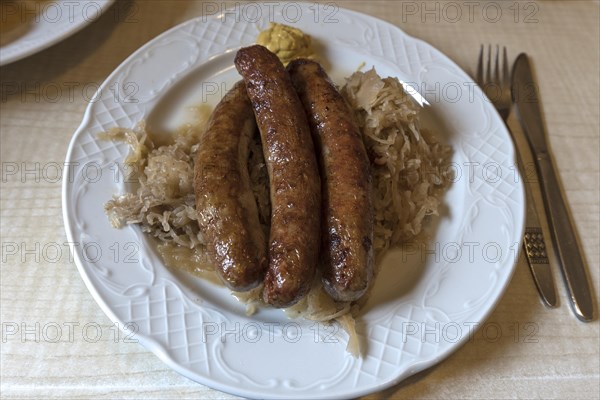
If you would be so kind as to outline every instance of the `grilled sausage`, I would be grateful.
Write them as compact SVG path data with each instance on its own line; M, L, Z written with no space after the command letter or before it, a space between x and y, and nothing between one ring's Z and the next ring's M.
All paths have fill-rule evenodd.
M262 281L267 265L267 243L260 225L256 203L252 193L247 165L249 152L249 144L256 129L256 125L252 107L247 95L244 83L240 81L225 95L212 114L205 132L201 138L200 146L196 157L194 183L200 230L207 242L207 252L225 286L237 291L245 291L257 286Z
M284 67L277 57L263 46L255 45L239 50L235 58L236 68L244 79L261 135L263 149L270 181L270 194L272 211L269 244L269 265L264 282L263 299L274 307L287 307L293 305L308 292L315 273L319 249L320 199L320 181L316 158L306 115Z
M296 60L288 65L288 70L295 88L306 110L321 172L323 205L322 206L322 242L321 249L323 261L323 284L330 296L339 301L354 301L361 297L367 289L373 274L373 209L371 197L371 177L369 159L359 130L349 107L318 62L307 60Z

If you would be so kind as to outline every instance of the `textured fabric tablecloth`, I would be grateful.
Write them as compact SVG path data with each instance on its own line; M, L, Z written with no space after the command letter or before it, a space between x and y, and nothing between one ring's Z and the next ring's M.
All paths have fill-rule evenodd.
M2 323L1 388L3 398L232 398L176 374L141 345L114 339L114 329L85 286L67 250L61 210L61 181L52 165L62 165L70 138L82 119L92 89L137 48L173 26L197 16L207 9L201 1L139 1L119 1L95 22L49 49L1 68L0 117L2 177L1 190L1 319ZM469 73L473 72L481 43L507 45L511 60L520 52L528 52L535 64L552 148L591 276L596 304L599 297L599 267L600 3L596 1L497 1L336 1L338 6L360 11L391 22L409 34L431 43ZM440 364L370 398L433 398L437 399L492 398L599 398L599 322L579 323L570 311L560 272L554 270L561 307L549 311L541 303L522 255L514 276L504 296L487 321L499 329L500 334L492 337L477 331L473 339ZM103 328L99 341L85 339L82 330L87 323ZM53 323L62 327L62 337L55 341ZM235 7L235 3L223 3L227 7Z

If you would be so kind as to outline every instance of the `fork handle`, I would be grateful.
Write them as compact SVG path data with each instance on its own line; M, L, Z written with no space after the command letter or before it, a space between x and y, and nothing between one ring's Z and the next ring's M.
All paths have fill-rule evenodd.
M537 153L535 159L543 193L544 204L549 218L549 226L553 241L556 245L562 271L566 284L574 313L582 321L591 321L593 317L593 304L584 264L578 245L574 228L571 222L564 199L561 193L556 171L548 153Z
M531 191L529 182L523 182L525 191L527 209L525 223L525 232L523 240L523 249L526 257L537 289L545 305L549 307L556 307L557 303L556 292L548 255L548 249L545 242L544 235ZM518 156L519 165L524 165L521 160L521 156Z

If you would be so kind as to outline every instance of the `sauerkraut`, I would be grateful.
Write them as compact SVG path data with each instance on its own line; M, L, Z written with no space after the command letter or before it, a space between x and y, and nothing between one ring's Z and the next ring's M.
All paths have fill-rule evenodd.
M132 182L134 190L115 196L105 204L105 211L113 227L120 228L129 224L137 224L143 232L157 239L157 249L166 265L185 269L203 275L214 269L207 259L203 238L198 226L193 186L194 172L194 159L202 131L210 112L205 108L197 108L195 122L187 125L176 131L172 143L165 145L158 145L146 131L144 122L134 129L114 128L103 134L103 138L127 142L132 150L124 161L122 170L127 182Z
M357 72L348 78L341 92L355 114L372 165L375 225L374 230L374 247L376 264L390 247L413 238L421 232L424 219L429 215L436 214L441 201L441 197L451 180L443 172L451 154L450 148L436 142L433 136L420 130L419 117L420 108L404 90L396 78L381 79L373 69L367 72ZM167 266L186 270L218 283L216 275L206 256L205 242L198 227L193 184L194 160L200 137L207 121L208 113L204 109L193 124L189 124L176 133L172 143L160 146L155 143L142 125L134 129L113 129L105 134L108 138L126 141L132 148L125 162L125 170L132 171L133 181L138 184L134 191L115 196L104 207L113 226L118 228L128 224L137 224L146 233L157 239L157 248ZM356 355L358 351L353 316L361 304L335 302L326 294L317 275L310 293L297 304L286 310L288 316L320 321L337 321L348 331L350 338L348 349ZM251 144L248 168L254 195L259 211L259 219L268 237L270 214L269 181L258 133ZM260 287L247 293L234 293L237 299L248 304L249 313L261 306Z
M451 154L451 148L437 142L434 136L425 130L420 129L419 113L421 109L405 91L397 78L381 78L374 69L367 72L355 72L347 81L341 92L355 113L371 163L374 189L373 198L375 219L374 236L374 249L378 260L388 248L401 242L411 240L421 232L425 217L437 213L443 194L452 180L446 172Z

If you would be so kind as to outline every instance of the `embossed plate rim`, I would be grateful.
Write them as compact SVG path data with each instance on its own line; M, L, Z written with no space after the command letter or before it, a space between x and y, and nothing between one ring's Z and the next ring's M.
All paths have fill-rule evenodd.
M89 19L82 15L76 14L78 16L71 22L61 21L60 29L56 30L52 29L55 22L46 20L43 16L33 27L32 31L17 39L5 45L0 47L0 66L6 65L30 56L48 48L60 42L79 31L96 20L100 15L105 13L115 0L96 0L92 2L100 6L100 14L95 18Z

